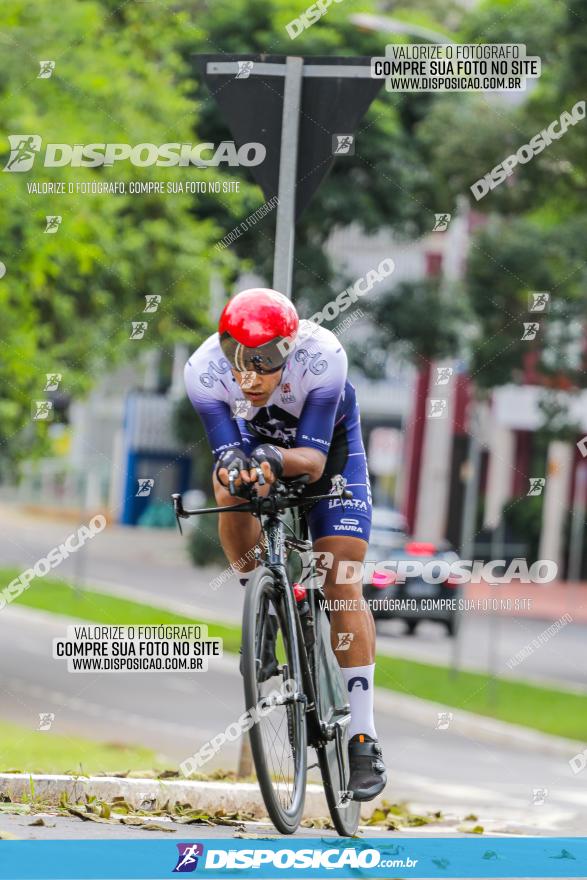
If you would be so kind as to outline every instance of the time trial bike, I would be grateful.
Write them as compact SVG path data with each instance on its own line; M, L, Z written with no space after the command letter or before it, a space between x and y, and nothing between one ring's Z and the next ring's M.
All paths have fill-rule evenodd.
M293 834L302 821L308 769L307 746L315 749L329 811L335 828L341 836L354 835L359 824L360 806L349 791L348 732L350 713L343 677L331 646L329 617L305 513L307 507L324 498L350 500L353 494L344 488L342 477L334 480L331 494L306 496L307 475L295 479L276 481L264 496L257 492L256 484L237 489L244 502L229 506L185 510L180 493L172 496L179 527L181 518L214 513L251 513L260 520L261 536L256 546L257 566L247 585L243 614L241 671L244 681L245 705L254 720L249 732L257 779L270 818L280 833ZM231 494L235 494L235 470L229 474ZM264 482L259 469L259 486Z

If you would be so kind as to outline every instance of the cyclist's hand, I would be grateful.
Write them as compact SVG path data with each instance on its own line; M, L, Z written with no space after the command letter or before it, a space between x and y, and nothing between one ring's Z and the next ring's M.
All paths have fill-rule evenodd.
M276 447L270 444L264 444L255 448L251 454L250 463L250 478L251 482L258 482L258 476L257 468L260 468L266 482L270 484L274 483L283 473L283 456L280 450Z
M231 447L223 452L219 457L216 468L216 475L219 481L223 486L228 487L229 483L229 472L234 470L238 471L238 476L233 483L237 487L243 483L251 483L249 472L250 465L247 457L241 449L237 447Z

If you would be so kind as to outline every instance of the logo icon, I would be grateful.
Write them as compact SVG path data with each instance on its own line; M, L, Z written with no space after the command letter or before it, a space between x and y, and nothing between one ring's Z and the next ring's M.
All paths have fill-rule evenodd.
M359 684L363 690L368 690L369 688L367 679L361 676L355 676L350 679L348 683L348 691L351 692L357 683Z
M355 155L355 144L354 135L348 134L333 134L332 139L332 151L333 155Z
M451 214L445 213L435 213L435 221L434 226L432 231L446 231L448 227L451 220Z
M53 391L58 390L62 378L62 374L58 373L50 373L46 375L46 382L44 390L49 391Z
M198 858L202 856L204 851L204 846L200 843L177 843L178 855L177 863L172 872L194 872L198 864Z
M154 485L154 479L150 478L144 479L138 479L138 489L136 493L135 497L145 497L149 496Z
M156 312L161 301L161 295L145 295L146 304L143 312Z
M46 227L44 233L50 234L54 234L57 232L62 221L62 215L47 215L46 218Z
M531 341L535 339L539 329L539 323L535 322L524 322L523 324L524 330L520 340L525 341Z
M245 79L249 77L252 72L254 62L250 60L242 60L237 62L238 66L238 71L235 78Z
M40 67L40 71L37 78L50 78L54 70L56 65L55 61L49 60L39 62Z
M235 418L242 417L246 417L250 411L252 406L251 402L245 399L236 399L232 405L233 415Z
M338 801L336 806L341 809L346 808L349 806L353 798L353 792L349 790L339 790L338 794L339 796Z
M55 718L55 713L39 713L39 724L38 731L46 731L50 729L53 722Z
M48 400L37 400L32 403L33 412L32 416L33 420L44 420L46 421L52 419L53 411L53 402Z
M526 496L540 496L544 487L545 483L545 478L529 478L530 485Z
M447 730L453 718L453 712L437 712L438 718L435 730Z
M340 494L345 488L347 483L347 479L341 474L336 474L331 479L331 488L329 494Z
M429 407L428 416L430 419L435 418L441 418L445 416L447 412L447 401L444 399L429 399Z
M132 329L130 334L129 339L141 339L144 337L146 330L148 326L148 322L143 321L139 322L132 322Z
M30 170L32 168L36 154L40 151L42 140L40 136L36 135L9 135L8 138L11 150L10 156L3 170L11 172L22 172Z
M354 633L337 633L338 641L335 651L346 651L350 650L351 643L354 639Z
M528 310L531 312L542 312L547 311L550 301L550 292L531 292L529 295L529 306Z
M548 789L544 788L535 788L532 792L532 801L533 805L544 805L546 799L548 795Z
M448 367L437 367L436 370L437 374L436 378L435 385L447 385L454 372L454 368L446 366Z

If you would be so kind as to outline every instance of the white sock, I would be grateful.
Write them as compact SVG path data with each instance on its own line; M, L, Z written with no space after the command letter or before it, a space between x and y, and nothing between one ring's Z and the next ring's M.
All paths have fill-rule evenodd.
M250 578L254 572L254 570L250 572L241 572L239 578L239 582L242 588L246 590L249 582ZM270 615L276 615L276 611L272 602L270 602L268 610Z
M350 739L357 734L364 734L377 739L374 723L374 674L375 664L364 666L341 668L346 687L351 710L351 719L348 730L348 738Z

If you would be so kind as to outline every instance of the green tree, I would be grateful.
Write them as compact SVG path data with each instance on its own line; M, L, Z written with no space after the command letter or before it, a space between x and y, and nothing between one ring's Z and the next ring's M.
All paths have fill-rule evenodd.
M80 394L114 363L131 359L151 344L167 350L172 341L200 338L207 321L210 251L220 231L212 219L196 219L191 212L192 197L80 194L75 191L76 184L185 179L184 168L140 168L123 161L112 167L44 167L39 155L29 173L4 173L1 180L0 257L8 270L0 282L2 314L2 346L0 350L3 392L0 404L0 456L10 459L42 450L47 425L30 420L31 399L42 397L46 372L61 372L62 392ZM190 74L176 47L190 21L186 13L170 14L156 4L125 5L62 0L57 15L41 0L14 0L0 9L3 50L0 55L1 135L5 145L10 134L39 134L45 144L192 142L198 112L190 98ZM66 193L31 194L26 186L32 182L65 184ZM149 321L143 341L130 340L131 321ZM144 315L146 295L162 296L156 314ZM51 78L38 78L40 58L55 61ZM57 234L45 234L46 216L62 216Z
M525 1L513 5L501 0L486 0L474 7L464 20L460 36L467 41L526 43L528 54L542 57L542 77L517 105L487 95L461 95L438 99L416 134L429 153L430 165L448 202L459 192L468 195L473 209L486 215L471 243L466 284L479 336L471 350L471 373L478 387L487 389L512 381L522 381L527 370L532 367L534 379L553 391L585 387L585 365L580 340L586 317L584 247L587 218L584 195L587 178L587 153L584 148L585 122L580 120L529 162L518 166L509 178L477 202L470 193L471 185L584 98L587 73L582 62L587 51L587 2L576 0L567 5ZM532 291L549 291L552 300L548 311L534 315L529 312L529 296ZM523 324L535 320L540 325L535 340L524 339ZM550 429L559 422L561 436L570 429L564 418L548 418ZM548 394L544 402L545 414L554 410Z

